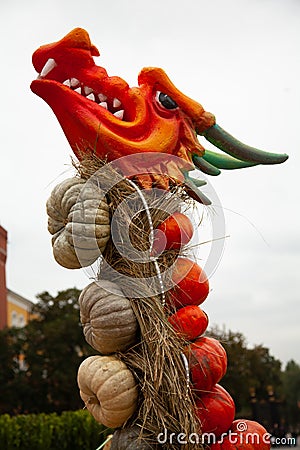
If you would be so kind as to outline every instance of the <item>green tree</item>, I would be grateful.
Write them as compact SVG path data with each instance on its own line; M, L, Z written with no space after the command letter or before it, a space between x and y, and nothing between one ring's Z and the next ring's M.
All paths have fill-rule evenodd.
M7 328L0 331L0 414L7 412L17 413L19 410L18 404L20 392L20 386L19 382L21 375L20 361L20 356L22 353L22 346L19 337L18 330L14 328L9 329Z
M32 312L35 318L25 327L13 331L14 341L14 347L12 347L12 340L6 341L7 349L1 358L6 358L7 368L1 377L5 376L8 396L4 412L12 413L16 412L29 413L48 412L80 409L83 405L79 395L77 383L77 371L80 364L86 356L92 354L93 350L85 341L79 318L79 308L78 299L80 291L74 288L59 292L55 298L47 292L37 295L38 302L34 307Z
M234 399L237 411L240 411L244 406L249 407L249 389L250 367L248 357L248 351L245 337L240 333L235 333L229 330L228 331L215 327L210 330L210 334L221 342L226 351L228 359L228 364L227 371L221 382L222 386L229 391Z
M259 345L249 348L245 337L241 333L223 329L216 327L212 327L207 334L219 340L226 350L228 359L228 366L227 371L221 382L222 386L229 391L235 402L237 414L251 414L250 393L255 391L257 400L268 400L268 389L271 384L274 388L278 388L281 383L281 362L270 355L269 349Z
M285 402L285 407L286 419L289 426L295 427L299 427L300 423L300 366L295 361L291 360L287 364L285 369L282 374L283 388L283 394Z
M267 399L270 391L273 390L275 395L280 393L281 383L281 362L269 354L269 350L261 345L257 345L248 351L248 358L251 371L249 381L251 385L255 388L256 394L258 399Z
M52 297L47 291L37 296L39 300L33 311L37 318L31 321L25 329L25 363L28 367L26 373L29 383L35 393L39 392L39 398L29 407L33 413L35 408L39 411L58 411L78 409L83 406L80 399L76 380L78 367L84 358L91 353L92 349L85 341L79 319L79 310L78 299L80 292L76 289L69 289L58 293L57 297Z

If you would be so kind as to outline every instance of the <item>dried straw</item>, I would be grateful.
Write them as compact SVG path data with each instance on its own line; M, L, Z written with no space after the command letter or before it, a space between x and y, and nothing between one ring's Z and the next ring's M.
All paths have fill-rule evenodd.
M110 239L104 254L104 260L100 268L99 279L111 278L111 267L115 270L113 281L119 283L124 293L130 300L140 327L140 340L138 344L119 356L134 373L139 383L141 393L139 405L136 415L127 423L125 427L140 426L140 438L146 436L153 448L160 448L157 444L157 436L166 429L170 433L184 433L187 437L194 433L199 434L199 423L195 415L195 404L187 382L187 376L181 355L185 350L186 343L175 331L166 318L174 310L170 297L166 292L167 306L162 307L162 298L158 291L157 270L153 260L141 261L136 258L139 253L149 250L149 238L151 230L146 212L141 207L141 202L136 190L126 179L122 179L108 192L107 196L112 218L117 210L120 212L114 231L114 237L121 235L124 229L129 229L130 245L127 252L122 239L117 243L124 245L125 253L120 254L114 242ZM191 201L181 186L171 185L170 191L161 196L151 190L142 192L149 206L154 229L171 213L188 207ZM91 154L75 165L80 176L87 179L94 175L105 164ZM170 275L167 269L173 264L179 255L178 251L172 250L163 253L157 261L162 275L163 284L168 288L170 284ZM117 174L110 166L97 181L104 189ZM164 444L165 449L195 449L195 444L177 445L173 438L173 443ZM126 283L121 282L126 275ZM130 202L124 201L130 197ZM199 445L198 449L205 448ZM158 292L155 296L152 292Z

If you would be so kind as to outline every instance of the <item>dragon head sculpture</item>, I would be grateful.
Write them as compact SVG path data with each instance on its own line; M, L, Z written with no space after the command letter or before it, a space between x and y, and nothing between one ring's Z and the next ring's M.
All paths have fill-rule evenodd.
M80 28L76 28L58 42L42 46L33 53L33 66L40 75L31 83L31 90L46 101L55 113L76 156L80 159L85 152L92 149L96 155L105 160L112 161L127 155L137 155L136 161L141 175L138 181L145 187L150 187L154 181L168 187L168 178L181 182L185 181L192 183L187 173L196 167L206 174L218 175L221 169L233 169L262 164L275 164L285 162L287 155L264 152L241 143L216 124L214 116L208 112L197 102L184 95L176 88L161 68L143 68L138 77L138 87L130 87L122 78L108 75L105 69L96 65L93 58L100 55L98 49L91 43L88 33ZM203 136L228 155L205 150L198 140L197 135ZM155 153L151 159L151 166L157 166L152 177L152 169L144 156L145 152ZM168 155L178 156L176 164L169 163Z

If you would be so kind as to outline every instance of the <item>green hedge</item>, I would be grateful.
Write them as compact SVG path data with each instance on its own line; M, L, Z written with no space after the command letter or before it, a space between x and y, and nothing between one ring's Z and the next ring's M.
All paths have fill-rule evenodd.
M103 426L97 423L87 411L82 411L65 412L60 415L55 413L49 414L33 414L13 416L6 415L0 415L0 450L96 450L104 441L110 431Z

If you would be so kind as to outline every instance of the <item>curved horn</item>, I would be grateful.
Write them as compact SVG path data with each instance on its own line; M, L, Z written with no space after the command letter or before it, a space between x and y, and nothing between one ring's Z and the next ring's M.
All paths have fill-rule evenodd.
M228 154L241 160L251 162L258 164L277 164L282 163L288 159L288 155L284 154L278 154L266 152L246 145L239 141L216 124L201 133L205 138L214 145Z
M199 202L207 206L212 204L211 203L211 202L206 196L196 185L193 181L195 179L188 178L190 177L185 177L184 186L186 191L190 197Z
M204 180L196 179L197 178L190 177L188 172L184 172L185 180L190 182L194 184L197 187L201 187L206 185L208 183Z
M221 172L218 168L206 161L204 158L197 155L193 155L193 161L196 167L199 169L204 173L208 175L216 176L220 174Z
M214 166L220 169L224 169L229 170L250 167L257 165L259 163L244 161L240 160L227 155L214 152L209 150L205 150L205 154L203 155L203 159Z

